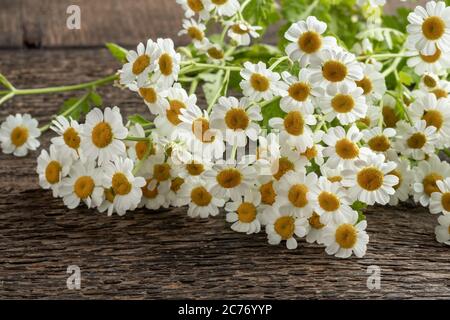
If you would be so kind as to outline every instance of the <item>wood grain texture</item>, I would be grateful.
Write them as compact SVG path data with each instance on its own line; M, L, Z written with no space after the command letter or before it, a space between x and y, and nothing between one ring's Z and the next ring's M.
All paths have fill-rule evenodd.
M223 213L216 218L205 220L187 218L185 208L155 212L140 210L124 217L109 217L87 209L67 210L60 199L53 199L50 192L39 188L35 171L37 151L22 159L0 154L0 298L106 298L136 298L270 298L287 299L320 298L361 299L384 298L450 298L450 277L449 248L437 243L434 238L435 217L422 208L411 206L372 208L367 211L370 239L367 255L362 259L340 260L326 255L323 248L301 241L298 250L290 251L281 246L267 245L264 233L247 236L231 231ZM105 50L74 50L0 51L3 72L18 88L68 84L93 79L112 73L118 66ZM67 94L48 96L39 95L16 98L0 108L0 119L13 112L29 112L43 123L57 110ZM119 105L125 113L145 112L146 108L133 94L111 87L101 89L106 105ZM80 265L82 275L81 290L70 291L66 287L66 270L69 265ZM367 268L370 264L381 267L381 290L367 290ZM43 147L47 147L52 134L48 132L41 139Z

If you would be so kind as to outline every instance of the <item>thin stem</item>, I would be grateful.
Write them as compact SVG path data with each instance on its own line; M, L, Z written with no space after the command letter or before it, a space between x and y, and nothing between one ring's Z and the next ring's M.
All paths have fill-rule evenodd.
M198 78L194 78L191 83L191 85L189 91L189 95L191 95L195 93L199 82Z
M316 7L319 4L320 0L315 0L314 2L309 5L298 20L302 20L311 15L312 12Z
M283 56L279 58L269 67L269 70L273 71L278 65L288 59L290 58L287 56Z
M230 159L234 159L236 158L237 150L237 145L234 145L232 149L231 156L230 154Z
M407 55L401 52L399 53L391 53L377 54L358 56L357 59L358 61L365 60L371 58L379 60L384 59L394 58L401 57L406 57Z
M207 113L210 113L213 107L219 98L222 94L222 92L224 89L228 84L230 76L230 70L227 70L225 75L223 79L221 80L223 81L221 86L220 86L212 100L210 102L207 109Z
M142 137L132 136L128 136L125 138L121 140L128 141L148 141L149 139L149 137Z
M0 99L0 105L1 105L7 101L8 100L14 97L14 92L11 91Z
M398 57L397 57L390 66L389 68L388 68L382 73L385 78L390 74L395 71L403 58L403 55ZM406 50L402 49L403 50L399 53L401 54L405 53L403 52Z

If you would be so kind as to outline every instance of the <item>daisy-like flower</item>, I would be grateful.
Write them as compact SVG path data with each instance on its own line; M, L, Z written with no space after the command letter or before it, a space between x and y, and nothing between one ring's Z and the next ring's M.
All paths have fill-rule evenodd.
M212 167L212 169L205 172L204 177L210 181L212 185L211 192L215 198L227 200L231 198L234 201L238 201L242 195L246 195L254 186L256 182L256 172L254 168L246 162L236 162L236 160L220 161L219 159Z
M450 82L445 80L439 80L437 86L431 90L431 94L432 93L438 98L436 99L448 98L450 93Z
M68 175L70 168L72 164L72 158L66 153L64 153L54 145L51 145L49 151L43 150L37 159L37 172L39 176L39 182L40 186L44 189L51 189L53 193L53 197L58 197L62 179Z
M240 8L240 4L238 0L205 0L210 6L212 10L216 10L216 12L219 16L223 16L230 17L236 14L236 13Z
M434 214L442 213L445 215L450 215L450 178L444 178L446 179L436 181L436 185L439 190L438 192L432 192L429 207L431 213Z
M156 82L162 83L163 86L167 88L171 86L178 78L178 74L180 70L180 62L181 58L180 54L175 51L173 41L169 38L163 39L159 38L157 41L157 45L161 54L157 57L155 72L153 79Z
M279 157L271 159L271 166L272 178L277 181L281 179L285 174L291 171L295 171L297 172L306 170L305 166L307 162L298 155L298 153L288 149L283 149L282 155L281 153Z
M321 176L323 176L327 178L330 182L335 182L341 184L342 179L343 181L342 170L339 168L332 168L325 166L321 166L320 169Z
M430 55L425 55L414 49L407 52L406 55L410 57L407 61L408 66L414 69L415 73L419 75L423 75L424 73L429 72L434 73L440 75L444 73L446 69L450 68L450 57L446 54L442 52L438 47L434 53Z
M150 177L146 179L146 183L142 189L142 196L141 201L138 206L143 208L144 206L148 209L152 210L156 210L162 207L168 208L169 202L167 198L171 185L170 180L169 183L164 183L160 184L155 178Z
M33 151L39 147L40 143L37 138L42 134L38 127L38 122L28 114L17 114L14 116L10 114L1 125L0 130L0 139L2 151L6 154L12 154L15 156L21 157L27 155L29 149Z
M385 156L382 154L373 154L373 153L362 159L355 161L355 168L343 170L342 174L343 176L342 185L348 188L348 192L351 198L365 203L371 205L378 203L384 205L388 203L391 195L395 193L394 187L399 183L399 178L395 175L391 173L396 167L396 163L392 161L385 162Z
M50 129L57 133L59 135L51 139L51 143L57 146L61 153L70 154L74 160L78 159L82 156L81 143L82 136L81 133L81 127L76 120L70 118L68 119L63 116L57 116L55 120L53 120Z
M320 51L326 48L336 47L337 43L335 37L323 37L322 35L326 30L327 26L326 23L319 21L315 16L310 16L304 21L300 21L292 24L286 32L284 37L291 42L286 48L286 54L294 61L298 61L303 68L309 64L311 57L315 57Z
M178 119L182 120L177 129L183 130L188 135L189 143L189 150L195 155L199 156L204 159L210 159L222 157L225 147L222 138L217 129L211 127L209 116L207 110L201 110L197 105L192 105L187 108L181 109L181 114ZM179 133L183 135L183 132Z
M450 136L450 100L446 99L437 99L435 95L431 93L427 93L427 94L413 102L408 109L411 119L413 123L423 120L426 121L426 127L435 126L438 137L438 147L448 143L447 141Z
M196 48L200 48L204 47L209 44L209 40L208 39L205 35L206 26L203 23L197 22L193 19L187 20L189 19L184 19L183 22L183 29L177 34L180 36L186 34L187 34Z
M251 105L251 101L247 98L243 98L239 100L234 97L220 97L217 104L213 109L211 116L211 123L212 127L220 130L225 141L232 146L244 147L247 143L247 136L251 141L256 141L260 131L260 127L257 122L263 119L259 105Z
M92 208L96 207L102 203L104 195L104 190L102 186L102 182L103 174L100 168L96 168L95 161L89 160L83 163L81 160L78 160L73 163L68 176L62 180L59 192L59 194L63 199L64 204L70 209L73 209L79 206L80 202L84 202L88 208Z
M202 179L195 178L197 179L193 179L188 183L184 183L181 187L179 194L180 198L183 199L184 203L189 205L188 212L188 216L195 217L206 218L210 216L215 216L219 214L219 207L223 207L225 203L224 199L216 197L211 193L212 184Z
M164 89L161 82L147 82L141 86L138 86L136 82L128 86L131 91L137 92L147 106L150 112L155 115L159 114L166 110L168 106L168 101L164 98L165 94L164 93Z
M201 48L203 52L203 49L207 55L213 63L217 63L223 60L225 56L225 53L220 45L216 44L208 43L206 46Z
M438 218L439 225L435 228L436 239L439 243L443 243L447 245L450 245L450 215L443 215Z
M280 80L280 75L266 68L266 64L262 62L258 62L258 64L253 64L248 61L244 63L244 68L241 70L240 74L243 79L240 83L240 87L241 87L245 96L256 102L263 100L271 100L275 96L283 93L283 84Z
M177 175L186 180L194 178L200 178L204 172L210 169L212 165L211 162L195 155L191 155L188 161L182 163L178 166Z
M435 192L441 192L436 182L450 176L450 164L445 161L441 161L435 154L429 156L429 159L425 161L420 161L416 167L413 170L414 177L413 190L414 201L419 203L425 207L429 205L431 195Z
M269 125L280 132L280 140L292 147L296 147L298 151L303 152L314 145L312 129L309 127L316 124L316 119L313 114L309 114L302 110L298 109L294 109L286 114L284 118L271 118L269 121Z
M396 154L397 159L394 161L397 163L397 167L392 171L389 174L397 176L398 180L397 184L393 186L395 193L390 196L389 205L394 206L398 205L399 201L405 201L409 198L409 194L413 177L412 177L410 168L410 164L409 160L405 159L399 159Z
M322 234L325 226L324 224L320 222L320 217L317 213L313 212L311 216L307 218L305 217L299 218L300 223L305 229L307 233L306 236L306 240L308 243L312 243L316 242L318 244L322 244Z
M171 183L169 191L167 195L167 200L171 206L178 207L185 205L184 201L180 197L180 193L181 188L185 182L185 181L182 177L176 176L171 181Z
M384 154L390 150L392 150L392 145L391 140L395 137L396 133L395 129L391 128L386 128L382 130L380 127L375 127L371 129L366 129L362 131L363 136L363 140L372 151L376 153L382 153Z
M248 234L257 233L261 230L261 224L259 219L261 208L259 205L261 201L261 197L260 193L254 190L246 196L242 198L237 201L233 201L226 203L225 208L227 212L226 217L227 222L232 223L231 229L237 232L240 232Z
M297 218L289 212L281 212L273 208L267 208L265 215L267 220L266 229L267 236L269 244L274 245L278 245L282 241L286 241L286 247L289 249L297 249L297 241L293 236L304 237L306 234L306 230L301 223L300 219Z
M402 120L397 123L397 138L395 144L395 149L405 156L417 160L421 160L425 159L425 156L434 154L438 136L437 136L435 126L427 126L427 125L425 120L418 121L412 126L403 120Z
M165 153L158 153L150 158L142 167L142 176L150 178L146 180L151 180L146 188L149 190L153 190L155 186L159 194L165 195L170 189L172 179L176 177L176 169L174 164L170 161L170 157L166 162Z
M383 104L382 102L383 107L382 111L383 121L386 127L391 128L395 128L397 123L400 119L396 111L396 107L397 101L392 96L388 95L384 95L383 100ZM377 108L371 107L375 109L374 115L377 115L377 118L379 117L379 109ZM374 124L378 124L377 119L373 120ZM369 113L370 108L369 106L368 113Z
M347 192L338 182L332 182L324 177L319 177L318 182L314 185L310 186L311 200L314 204L313 207L313 211L317 213L320 217L320 223L327 225L330 223L341 223L346 221L350 221L353 217L358 215L350 206L352 202L350 198L348 197Z
M110 190L110 197L108 201L113 203L113 206L116 212L120 215L124 215L127 211L136 209L141 200L142 194L141 188L146 185L145 179L141 177L135 177L132 172L133 168L133 161L128 158L115 158L114 160L107 163L102 167L104 173L103 178L103 187ZM112 211L107 213L112 214Z
M356 121L365 117L367 109L366 99L363 94L365 92L359 87L349 86L346 82L337 87L336 93L330 96L325 96L319 99L320 103L320 107L326 121L330 122L334 119L337 118L342 125L352 124Z
M364 147L359 148L358 142L362 139L363 135L355 125L352 125L346 133L344 128L339 126L331 128L323 135L322 140L327 145L323 152L324 156L328 158L325 165L331 168L336 168L340 167L347 168L351 167L357 159L371 152L370 150Z
M292 75L286 71L282 73L282 77L288 87L286 93L286 95L282 97L280 103L280 107L283 111L288 112L299 109L304 110L306 113L311 114L314 112L314 107L312 101L313 96L318 96L319 94L314 88L310 82L309 77L310 73L308 69L304 68L300 70L298 77Z
M367 222L364 220L357 223L357 216L346 222L326 226L323 231L323 242L326 247L326 253L341 258L349 258L354 253L359 258L363 257L366 253L367 245L369 241L369 237L365 230L367 226Z
M176 0L177 3L181 5L185 13L186 18L190 18L197 14L198 14L200 19L202 20L206 20L209 18L212 8L208 0Z
M148 78L149 74L156 68L156 63L157 59L160 54L159 49L157 45L153 40L149 39L146 46L141 42L137 47L137 51L132 50L127 53L126 58L128 62L124 64L121 70L119 71L120 75L120 83L124 85L131 85L135 80L140 84L145 83Z
M98 108L92 109L86 116L86 121L82 128L81 134L83 137L81 147L85 157L92 160L97 160L99 165L101 165L119 156L124 156L126 151L125 144L120 139L127 138L128 130L123 124L122 116L118 107L109 108L108 107L104 109L104 113Z
M333 49L324 49L314 57L311 60L311 75L310 79L313 84L326 90L328 94L333 95L340 84L346 83L349 87L356 86L355 81L363 80L364 76L363 70L360 64L356 60L353 54L341 50Z
M159 115L155 118L154 122L156 127L158 131L161 135L170 136L171 133L174 132L178 125L182 122L179 118L182 109L195 106L197 101L195 94L189 95L179 84L175 84L173 87L168 89L164 94L169 103L166 109Z
M227 34L230 38L235 41L237 45L247 46L251 43L251 38L259 38L260 34L257 32L263 28L259 26L250 26L247 22L243 21L236 22L228 22L229 29Z
M318 178L314 172L307 174L304 172L298 172L290 171L283 176L278 182L275 187L275 191L277 195L276 201L280 211L285 212L289 212L297 217L309 217L312 215L314 206L310 189L313 185L317 184Z
M450 52L450 7L446 7L445 2L441 1L428 1L425 8L421 6L417 6L414 11L408 15L408 20L410 24L406 27L409 34L407 41L410 47L414 46L421 54L428 55L433 55L439 49L444 52Z
M127 153L130 159L134 162L136 162L144 159L146 156L151 157L162 151L157 144L152 142L151 137L148 137L148 140L144 140L146 137L145 131L141 125L137 123L130 128L129 133L132 137L142 138L142 141L126 141L125 143L127 147Z
M306 165L311 165L312 161L316 164L320 166L324 163L324 157L323 152L324 148L325 147L320 144L321 143L324 132L320 130L313 132L313 140L314 144L310 147L306 148L307 149L303 152L299 152L300 160L305 161Z
M363 89L363 93L366 98L370 101L374 101L381 100L386 91L385 77L378 71L374 65L370 64L363 64L363 71L364 77L360 80L356 82L357 86Z

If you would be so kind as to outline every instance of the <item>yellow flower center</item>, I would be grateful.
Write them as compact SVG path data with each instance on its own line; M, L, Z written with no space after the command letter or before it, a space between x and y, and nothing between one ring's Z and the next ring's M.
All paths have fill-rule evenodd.
M302 115L300 111L292 111L287 114L286 115L284 119L284 127L287 132L291 135L298 136L303 134L304 130L304 120Z
M211 0L211 2L217 5L222 5L226 3L227 3L228 0Z
M178 100L170 100L169 103L169 108L166 112L167 120L168 118L169 122L176 126L177 125L182 122L181 121L178 116L181 114L181 109L187 108L186 107L186 105L182 102Z
M240 24L235 24L231 26L232 32L236 34L243 35L248 33L249 31L250 30L241 28Z
M383 152L387 151L390 147L390 142L388 138L386 136L382 135L378 135L371 138L368 142L369 147L374 151L379 152Z
M236 187L240 184L242 180L242 176L240 172L236 169L232 168L222 170L217 176L216 179L220 186L227 189Z
M442 193L441 204L445 211L450 211L450 192Z
M396 124L399 120L398 116L396 114L394 109L388 106L384 106L382 110L383 120L386 126L386 127L393 128L397 125Z
M173 70L173 61L171 56L167 53L163 53L160 57L158 61L160 71L164 76L168 76L172 74Z
M322 229L325 225L320 222L320 216L315 212L313 212L312 216L309 218L308 219L309 224L312 228L317 229Z
M431 16L427 18L426 18L422 25L422 31L424 36L429 40L436 40L442 37L445 32L445 24L444 20L440 17L436 16Z
M49 162L46 168L45 173L46 180L51 184L54 184L59 182L60 180L60 173L62 168L60 163L58 161L52 160L54 161Z
M213 136L211 131L209 131L210 128L208 119L203 118L199 118L195 120L192 123L191 129L195 137L199 140L204 143L211 143L213 142L215 137Z
M303 156L307 158L309 160L311 160L317 156L318 154L316 146L313 146L309 148L306 148L305 152L301 153L301 156Z
M66 145L71 148L74 149L78 149L80 146L80 140L81 140L78 133L74 128L70 127L63 133L63 138Z
M348 139L347 138L343 138L343 139L337 141L335 147L336 152L342 159L346 159L347 160L356 158L359 154L359 149L357 145Z
M306 83L301 82L297 82L297 83L292 84L288 89L289 96L293 99L297 101L302 102L306 100L309 96L311 91L311 87Z
M18 127L16 127L12 130L10 135L11 141L16 147L19 147L26 143L27 139L28 141L29 133L28 128L20 126Z
M289 216L282 216L277 219L274 224L274 228L277 234L281 236L282 240L286 240L292 237L294 233L295 229L295 220L293 217Z
M138 57L133 64L132 69L133 74L138 75L142 73L150 64L150 57L146 54L145 54Z
M212 47L208 49L207 52L210 57L217 60L220 60L224 58L224 53L221 49L214 47Z
M248 127L250 120L245 110L238 108L230 108L232 109L228 110L225 116L225 122L228 128L234 130L244 130Z
M325 62L322 68L322 72L325 79L331 82L339 82L343 80L344 80L347 75L348 71L346 66L342 63L339 61L330 60L330 61Z
M278 169L276 173L272 176L277 180L279 180L283 175L289 171L294 170L295 166L294 165L289 159L285 157L281 157L278 161Z
M203 187L201 186L193 189L192 188L191 194L191 198L192 202L199 206L203 207L209 205L212 199L212 195Z
M204 165L200 163L196 163L192 161L192 162L186 165L186 169L190 175L195 176L197 176L204 172Z
M331 103L332 106L334 110L338 113L345 113L349 112L353 109L355 105L355 101L351 95L343 94L337 94L336 96L332 98Z
M433 88L437 86L437 82L435 78L429 75L425 75L423 78L423 83L429 88Z
M112 188L107 188L109 189L104 189L104 192L105 198L108 202L113 203L115 198L115 194Z
M357 231L355 227L353 225L349 224L342 224L336 229L335 238L336 242L338 243L340 247L345 249L349 249L353 248L356 243L357 239Z
M384 177L383 173L378 169L373 167L368 167L359 171L357 175L357 181L360 187L364 189L369 191L373 191L378 189L383 185Z
M81 199L85 199L91 196L95 186L94 181L91 176L80 176L76 181L74 185L74 191L77 196Z
M256 218L257 212L256 208L252 203L244 202L237 209L238 218L241 222L245 223L249 223L254 221Z
M442 180L443 180L443 176L441 174L434 172L433 172L424 177L424 178L422 182L424 187L424 191L429 197L434 192L440 192L440 191L436 183L437 181Z
M419 132L412 134L407 140L407 144L409 148L416 149L421 149L425 144L427 140L425 135L423 133Z
M187 33L190 38L194 40L201 41L204 39L204 34L199 28L192 26L187 29Z
M327 178L330 182L340 182L342 181L342 177L340 176L331 176Z
M368 95L372 92L373 88L372 82L369 78L365 76L362 80L356 81L357 86L363 89L363 93L364 95Z
M152 88L139 88L139 92L143 99L148 103L154 104L157 100L157 95L156 91Z
M321 208L326 211L331 212L336 211L340 206L340 199L334 194L329 192L323 191L319 194L318 199L318 201Z
M136 143L135 148L136 155L139 160L142 160L148 151L148 148L151 148L149 154L155 154L155 151L148 141L140 141Z
M176 192L178 192L183 184L184 183L184 179L180 177L177 177L171 181L171 188L170 186L171 191Z
M203 4L201 0L187 0L187 3L190 9L196 13L201 12L204 8Z
M322 41L321 37L317 32L311 31L307 31L302 34L299 38L297 42L299 48L304 52L308 54L311 54L317 52L322 46Z
M269 88L270 83L268 78L261 74L257 73L253 73L250 79L250 83L254 90L261 92L264 92L268 90Z
M107 146L112 142L113 138L113 133L110 125L106 122L100 122L93 128L92 133L92 141L95 146L99 148L103 148Z
M275 190L273 186L273 181L271 181L267 183L261 185L259 189L261 196L261 201L262 203L267 205L271 205L275 202L276 194Z
M442 98L446 98L448 97L448 93L444 90L439 88L438 89L434 89L432 92L436 97L438 99Z
M131 192L132 186L130 182L129 182L127 178L123 173L118 172L113 175L112 180L112 188L114 192L115 195L126 195Z
M299 208L305 207L308 203L307 195L308 191L308 187L304 184L297 184L292 186L289 190L288 194L288 198L292 205Z
M143 196L146 198L151 199L152 199L156 198L158 195L158 190L157 185L151 190L149 189L149 185L152 181L154 179L147 179L146 181L146 185L140 189L142 189Z
M394 170L390 172L389 171L389 175L393 175L397 177L399 180L397 184L392 187L396 190L402 185L403 179L400 171L398 170Z
M170 166L168 163L165 163L161 164L156 164L154 165L153 174L154 179L155 179L159 182L165 181L169 179L171 175L170 174L171 167Z
M425 111L424 116L423 114L422 120L425 120L428 127L429 126L434 126L439 131L442 127L444 120L443 116L441 112L437 110L428 110L430 111Z

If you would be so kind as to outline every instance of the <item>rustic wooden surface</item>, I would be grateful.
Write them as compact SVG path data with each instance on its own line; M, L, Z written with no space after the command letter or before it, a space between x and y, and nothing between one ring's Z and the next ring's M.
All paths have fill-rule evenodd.
M362 259L340 260L326 255L321 247L301 241L298 250L290 251L280 246L271 246L266 243L264 233L248 236L232 232L223 215L207 220L187 218L184 208L157 212L140 210L124 217L109 217L87 209L67 210L60 199L53 199L49 191L40 190L35 172L37 151L22 159L0 154L0 298L137 298L298 298L356 298L360 299L385 298L450 298L450 268L449 249L434 241L435 217L422 208L411 206L372 208L367 211L370 239L367 255ZM112 73L119 66L104 49L70 49L44 50L0 50L0 69L18 88L68 84L90 80ZM14 112L29 112L43 124L69 94L19 97L0 107L0 120ZM125 113L145 112L145 106L131 93L110 87L100 89L106 105L119 105ZM68 290L66 286L68 265L79 265L82 274L81 290ZM368 268L371 264L381 267L381 290L369 290L366 285ZM0 43L9 44L15 42L1 32ZM44 148L48 146L51 133L47 132L41 139ZM11 8L21 1L0 0ZM5 11L0 9L0 26L5 25ZM44 35L40 43L47 43L43 39L58 39L50 33ZM168 29L162 35L171 35L176 31ZM150 5L157 1L146 1Z

